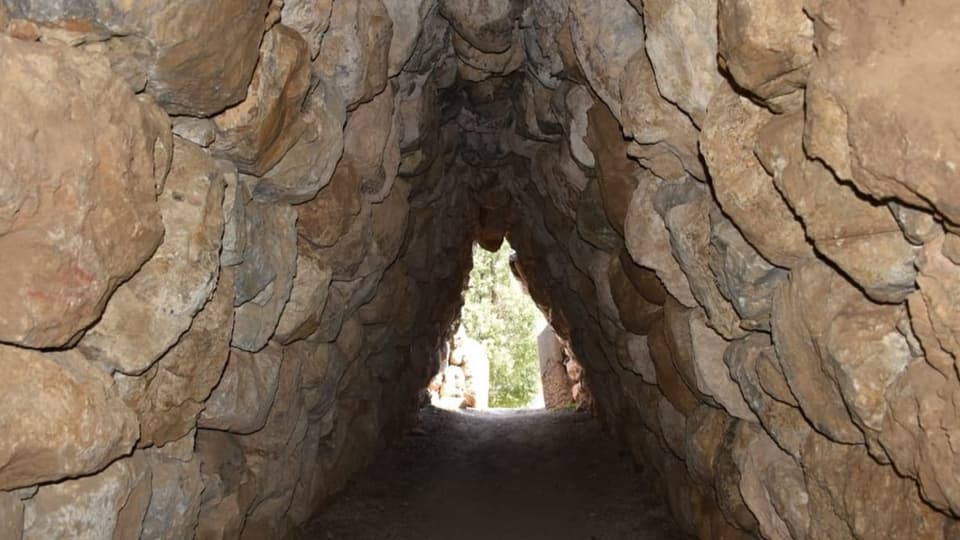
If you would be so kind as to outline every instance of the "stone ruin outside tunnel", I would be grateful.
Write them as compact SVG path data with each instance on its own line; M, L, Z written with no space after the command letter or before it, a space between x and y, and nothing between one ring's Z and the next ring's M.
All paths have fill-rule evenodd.
M958 76L960 6L951 0L284 0L78 1L0 0L0 467L0 538L275 538L303 522L412 419L460 310L474 241L489 247L506 238L518 253L513 268L565 346L581 362L594 413L639 462L655 471L677 522L697 538L840 539L945 539L960 536L960 379L960 228Z

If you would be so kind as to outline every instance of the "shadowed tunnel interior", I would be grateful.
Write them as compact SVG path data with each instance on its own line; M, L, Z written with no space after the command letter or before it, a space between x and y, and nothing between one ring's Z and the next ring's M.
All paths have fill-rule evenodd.
M278 538L306 524L381 450L419 421L443 424L419 409L460 310L474 243L494 251L506 238L516 251L512 268L554 329L566 354L581 365L596 419L645 475L636 506L665 504L679 532L703 539L948 539L960 537L960 383L956 361L960 348L960 116L957 112L960 6L950 0L485 0L0 0L0 539Z

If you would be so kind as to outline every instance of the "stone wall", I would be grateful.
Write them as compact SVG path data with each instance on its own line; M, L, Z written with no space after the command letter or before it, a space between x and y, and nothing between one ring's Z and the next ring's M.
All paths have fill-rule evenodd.
M435 369L469 269L475 206L446 171L457 142L440 134L442 96L455 81L448 36L431 3L365 1L349 2L230 0L171 2L0 2L0 107L0 246L5 254L0 297L0 539L91 538L273 538L306 518L404 424Z
M699 538L951 538L959 534L960 338L960 203L956 101L960 7L947 0L526 0L189 0L145 2L0 0L0 254L0 538L272 538L305 519L406 422L437 366L469 271L472 241L493 249L507 236L518 255L513 268L583 368L598 416L643 463L655 468L678 521Z

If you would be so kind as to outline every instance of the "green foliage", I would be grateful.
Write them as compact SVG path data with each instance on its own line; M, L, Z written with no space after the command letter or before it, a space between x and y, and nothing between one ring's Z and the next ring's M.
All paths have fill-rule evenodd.
M536 336L536 332L542 324L542 316L509 269L510 246L505 241L500 250L494 254L475 246L473 265L461 318L467 335L482 343L486 349L490 362L490 406L514 408L527 406L541 390Z

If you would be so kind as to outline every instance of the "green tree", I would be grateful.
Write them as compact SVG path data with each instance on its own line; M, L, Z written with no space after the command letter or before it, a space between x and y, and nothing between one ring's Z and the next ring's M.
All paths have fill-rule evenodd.
M513 276L509 267L509 259L513 249L505 242L497 252L492 253L475 246L473 264L461 317L467 335L482 343L486 349L490 363L490 407L526 407L540 392L540 378L536 338L536 330L543 325L542 316L520 284Z

